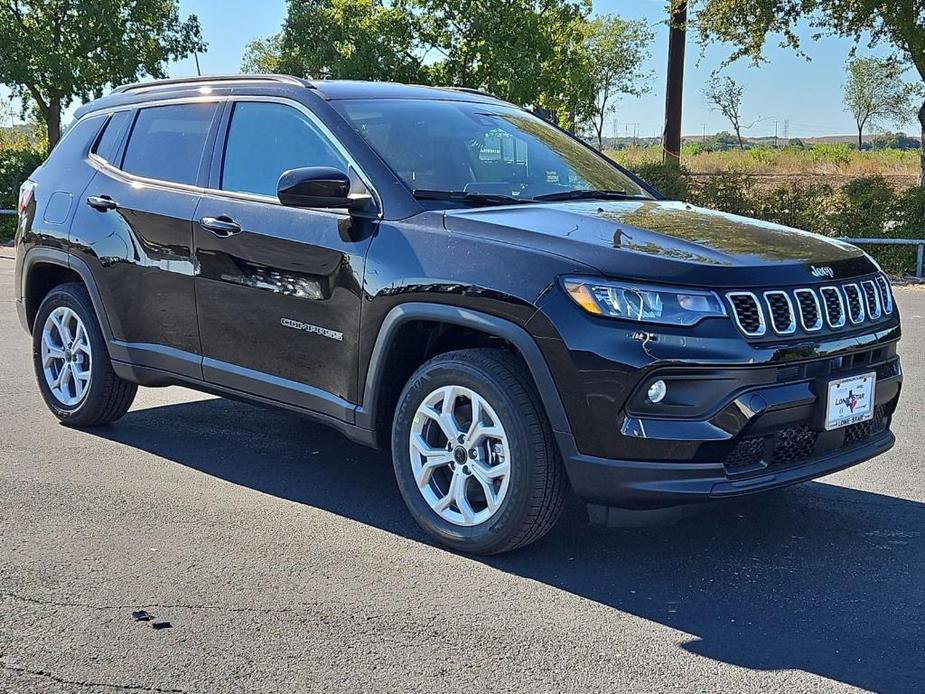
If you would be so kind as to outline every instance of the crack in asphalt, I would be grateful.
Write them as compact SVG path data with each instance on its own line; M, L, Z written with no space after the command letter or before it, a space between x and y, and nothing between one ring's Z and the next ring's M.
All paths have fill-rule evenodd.
M40 605L90 609L103 611L108 610L119 610L156 608L161 609L217 610L219 611L261 613L266 614L289 613L301 612L312 606L302 605L298 607L287 608L234 607L219 605L208 605L157 603L141 603L110 605L101 605L88 603L47 600L31 597L9 592L0 592L0 598L7 598Z
M92 688L107 688L134 691L145 691L169 694L186 694L186 690L178 689L168 689L150 686L131 684L122 684L103 682L74 680L70 680L43 670L34 670L10 665L0 660L0 668L12 672L23 675L30 675L45 678L64 685Z

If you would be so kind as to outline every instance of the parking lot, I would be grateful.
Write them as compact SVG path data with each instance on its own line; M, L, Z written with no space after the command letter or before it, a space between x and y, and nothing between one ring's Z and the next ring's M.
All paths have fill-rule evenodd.
M882 458L809 484L712 510L673 527L617 530L588 526L582 507L574 503L552 535L527 550L491 559L472 559L436 548L410 519L396 489L387 455L353 445L337 434L284 411L265 410L179 388L142 389L131 412L117 424L88 432L65 429L46 411L33 380L30 343L15 317L10 249L1 249L0 265L0 692L391 691L619 692L920 691L925 687L925 433L925 289L896 289L904 321L905 393L894 426L900 442ZM134 610L145 610L169 629L131 620Z

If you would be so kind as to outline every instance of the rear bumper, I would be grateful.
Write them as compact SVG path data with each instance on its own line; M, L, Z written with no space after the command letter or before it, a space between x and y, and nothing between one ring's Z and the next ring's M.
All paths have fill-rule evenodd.
M891 432L886 431L860 444L852 445L799 465L778 469L769 468L760 473L739 479L728 477L723 463L662 463L604 459L576 454L566 459L566 466L574 491L588 502L628 509L655 509L720 499L739 497L807 481L866 461L889 450L894 445L895 437Z

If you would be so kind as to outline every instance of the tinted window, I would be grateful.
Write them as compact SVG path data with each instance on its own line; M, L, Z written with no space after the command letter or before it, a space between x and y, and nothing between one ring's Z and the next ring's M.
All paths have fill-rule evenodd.
M534 196L585 190L603 190L648 197L648 193L611 162L544 121L522 110L501 104L432 100L345 100L332 102L412 190L423 189L509 195L527 199Z
M112 115L107 124L94 149L94 153L106 161L112 163L131 119L132 113L129 111L119 111Z
M129 139L122 167L125 171L143 177L188 184L195 184L209 128L216 109L215 104L183 104L142 109L139 113Z
M301 111L285 105L272 103L244 102L235 105L226 146L221 186L224 190L276 196L278 180L283 172L295 168L315 166L328 166L347 172L346 161L329 141Z

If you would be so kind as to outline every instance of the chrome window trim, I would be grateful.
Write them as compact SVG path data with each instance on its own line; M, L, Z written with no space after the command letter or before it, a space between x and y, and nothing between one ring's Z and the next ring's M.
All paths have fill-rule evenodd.
M800 321L803 328L806 332L816 332L822 329L824 319L822 313L819 297L810 287L805 287L794 290L794 295L797 300L797 304L800 308ZM811 296L815 304L817 313L817 321L812 327L806 324L804 312L800 303L799 298L801 294L808 294Z
M866 313L866 298L858 283L847 283L842 286L845 293L845 295L848 319L855 325L859 325L865 321ZM851 316L850 305L850 300L848 296L848 288L852 288L852 286L857 293L860 309L860 315L858 320L856 320Z
M727 292L725 296L730 305L731 311L734 319L738 327L742 333L749 337L760 337L765 335L767 331L767 326L761 304L758 298L753 292L747 291L734 291L732 292ZM738 312L732 299L737 296L745 296L751 298L755 303L759 319L759 329L755 332L751 332L745 329L740 321Z
M892 288L890 282L884 274L879 274L875 280L880 296L883 310L887 316L893 314L894 305L894 301L892 293Z
M797 327L796 318L793 302L787 292L780 290L767 290L763 294L768 312L768 321L773 331L779 335L789 335L794 333ZM780 295L784 297L788 306L790 318L790 322L789 327L785 330L778 330L775 324L774 313L770 301L770 296Z
M825 319L831 329L838 329L844 327L848 319L845 300L839 287L832 285L828 285L820 288L820 293L825 311ZM840 313L840 322L834 324L830 319L824 292L830 290L834 291L839 303Z
M869 279L861 282L862 290L869 285L871 287L875 305L876 312L868 305L869 301L867 292L864 291L865 306L867 309L868 315L871 320L876 320L880 318L882 314L882 308L879 288L874 280Z
M108 116L118 111L134 110L192 103L258 102L279 103L296 108L308 118L342 155L369 191L377 207L377 217L381 219L384 213L380 195L373 185L369 177L346 148L307 106L287 97L248 95L206 95L197 97L187 96L120 105L86 114L77 120L103 115ZM127 183L167 190L172 190L282 206L277 197L229 191L137 176L114 166L92 152L88 158L99 168L122 179ZM340 217L349 216L349 211L344 208L292 208L336 215ZM224 145L225 133L218 133Z

